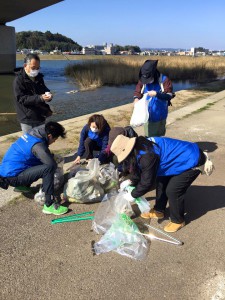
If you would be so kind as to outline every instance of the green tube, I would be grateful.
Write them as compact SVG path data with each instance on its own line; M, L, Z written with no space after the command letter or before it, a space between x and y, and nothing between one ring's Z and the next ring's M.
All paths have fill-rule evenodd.
M61 223L68 222L73 222L85 220L93 220L94 218L94 216L88 216L86 217L76 218L76 217L68 219L62 219L64 218L60 219L55 219L51 221L51 224Z
M93 212L95 211L91 211L82 213L79 214L75 214L61 218L55 219L51 221L58 220L62 220L74 218L83 216L91 214L95 213Z

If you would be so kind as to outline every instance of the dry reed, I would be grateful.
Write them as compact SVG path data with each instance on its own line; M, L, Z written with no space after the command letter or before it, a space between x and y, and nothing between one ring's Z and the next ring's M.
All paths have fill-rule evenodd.
M93 87L99 87L105 85L114 85L135 84L137 81L140 68L146 59L158 59L158 68L160 72L168 76L173 80L194 80L200 82L215 79L225 74L225 57L183 57L153 56L149 57L143 56L114 56L100 57L100 60L96 55L94 60L92 58L85 60L80 64L69 65L65 70L66 74L67 75L75 78L76 83L79 85L80 89L87 89Z

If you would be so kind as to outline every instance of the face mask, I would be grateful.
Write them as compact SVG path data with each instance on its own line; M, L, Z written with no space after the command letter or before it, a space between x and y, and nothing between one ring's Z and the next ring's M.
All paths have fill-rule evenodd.
M96 128L90 127L91 131L96 133L97 131L98 133L98 129Z
M29 73L30 78L31 77L35 77L39 74L39 70L31 70Z

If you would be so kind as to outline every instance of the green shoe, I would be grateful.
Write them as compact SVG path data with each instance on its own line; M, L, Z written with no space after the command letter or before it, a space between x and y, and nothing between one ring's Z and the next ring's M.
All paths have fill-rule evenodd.
M28 193L32 192L32 188L25 186L18 186L14 188L14 192L27 193Z
M55 203L52 204L52 205L48 207L45 204L42 211L42 212L46 214L49 214L60 215L64 214L68 212L68 208Z

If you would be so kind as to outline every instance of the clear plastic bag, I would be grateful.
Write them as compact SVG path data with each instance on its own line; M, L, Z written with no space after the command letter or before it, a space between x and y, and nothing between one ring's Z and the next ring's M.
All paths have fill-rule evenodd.
M118 171L113 163L108 164L100 166L99 175L98 179L105 193L109 192L110 190L114 188L118 188L119 176Z
M64 183L64 170L63 172L64 158L62 156L58 155L54 155L54 158L57 164L57 168L54 175L54 190L56 191L60 189L60 188Z
M135 203L137 204L139 209L141 213L149 212L150 210L150 205L148 201L143 197L140 197L135 199Z
M70 202L86 203L97 202L101 201L102 198L104 194L104 191L98 181L98 177L100 166L99 160L97 159L93 159L89 161L89 162L86 170L81 170L76 173L75 177L72 178L68 180L64 187L64 197L67 197Z
M126 192L122 191L118 193L116 190L112 190L110 193L106 194L102 201L99 205L97 210L95 214L95 217L92 223L92 228L96 233L101 234L105 233L112 225L117 217L118 213L124 213L130 217L133 213L130 202L124 198L124 196Z
M143 96L139 101L134 104L134 107L130 122L130 125L133 127L137 127L142 125L147 122L148 122L149 116L148 108L149 102L151 99L151 98L147 93L143 95Z
M145 259L148 253L149 248L149 244L147 240L142 236L136 224L125 214L116 214L113 222L111 226L100 240L93 245L93 249L96 255L109 252L110 251L114 251L122 255L135 259L140 260Z
M34 201L40 205L43 206L45 202L45 194L42 190L42 187L41 189L40 187L39 192L36 193L34 197Z

